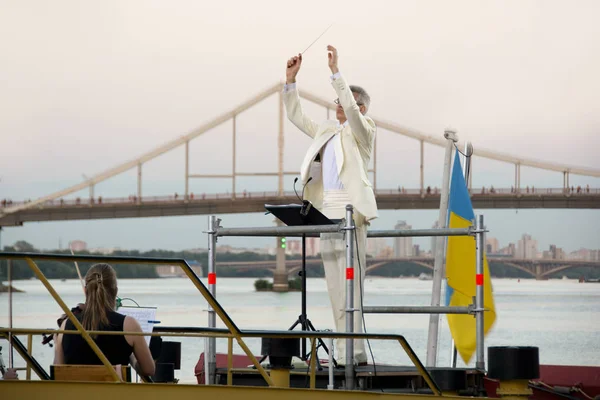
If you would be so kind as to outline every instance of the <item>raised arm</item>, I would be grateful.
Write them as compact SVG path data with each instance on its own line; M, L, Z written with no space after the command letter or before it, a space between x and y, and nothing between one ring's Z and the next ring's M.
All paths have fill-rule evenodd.
M338 63L338 54L336 49L332 46L328 46L328 58L329 66L333 75L332 85L338 96L339 100L352 131L354 138L360 147L368 151L372 146L376 130L376 127L371 118L365 116L366 109L366 105L362 104L357 104L356 100L348 84L339 72Z
M296 77L299 71L302 61L302 54L288 59L286 71L286 82L283 93L283 100L286 110L288 118L293 124L306 134L311 137L315 136L318 128L318 124L308 117L305 114L301 106L299 95L296 85Z

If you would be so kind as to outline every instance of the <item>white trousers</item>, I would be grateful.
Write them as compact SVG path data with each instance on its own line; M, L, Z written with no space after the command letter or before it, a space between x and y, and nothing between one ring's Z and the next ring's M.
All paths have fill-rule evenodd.
M344 233L322 233L320 237L320 249L336 328L336 332L346 332L346 242ZM355 211L354 215L356 239L353 241L354 257L354 309L361 310L354 312L354 332L363 333L361 298L364 294L364 280L366 272L366 253L367 227L362 216ZM346 190L324 191L322 213L331 219L341 219L346 217L345 206L351 203ZM350 362L357 364L367 361L364 339L355 339L354 344L354 354L353 361L349 361L345 351L346 339L337 339L336 344L335 358L338 364L345 365Z

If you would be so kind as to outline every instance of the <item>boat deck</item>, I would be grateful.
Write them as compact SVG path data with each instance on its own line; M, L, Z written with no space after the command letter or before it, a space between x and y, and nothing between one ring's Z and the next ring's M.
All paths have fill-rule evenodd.
M404 392L430 394L432 393L415 367L411 366L383 365L354 366L354 374L358 387L363 390L381 391L399 393ZM464 386L469 386L484 377L479 370L455 368L449 377L448 368L427 368L443 391L451 391L456 385L452 380L462 380ZM232 384L238 386L267 386L264 380L255 368L235 368L232 373ZM295 367L290 370L290 387L299 388L308 388L310 379L309 367ZM315 387L319 389L327 389L329 382L329 370L327 366L317 367ZM345 368L334 368L333 372L334 382L334 388L344 388ZM216 377L218 384L227 384L227 368L216 368Z

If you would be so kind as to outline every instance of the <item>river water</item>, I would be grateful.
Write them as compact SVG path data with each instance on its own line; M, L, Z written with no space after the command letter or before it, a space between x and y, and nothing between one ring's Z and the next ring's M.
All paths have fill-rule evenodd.
M540 362L544 364L577 365L600 365L600 283L579 283L574 280L555 280L543 281L508 279L493 279L497 316L496 323L486 338L485 346L506 345L537 346L540 352ZM298 292L280 293L254 292L254 278L218 278L217 299L241 329L288 329L300 314L301 296ZM158 307L157 318L163 326L207 326L206 302L188 279L167 279L133 280L121 279L119 283L119 296L132 298L142 306ZM62 312L38 280L16 281L14 286L26 292L13 294L13 326L31 328L56 328L56 319ZM365 282L364 305L429 305L432 282L409 279L369 278ZM396 333L404 335L421 360L425 363L429 315L399 315L365 314L365 321L368 333ZM333 329L333 322L325 280L321 278L308 278L307 285L308 317L317 329ZM204 349L204 339L186 338L182 340L182 366L175 376L183 382L195 382L194 367ZM376 363L411 364L397 342L383 341L370 341ZM76 280L54 280L50 282L70 307L84 301L80 283ZM448 366L450 361L450 336L445 316L440 321L440 346L438 356L438 366ZM53 359L53 349L40 344L41 338L34 339L34 355L47 370ZM8 327L8 295L4 292L0 297L0 325ZM260 339L248 339L247 343L255 354L260 354ZM217 339L217 350L227 352L227 339ZM4 340L2 344L4 362L8 363L7 344ZM236 343L233 348L237 354L243 353ZM326 359L326 354L321 350L319 356ZM17 365L24 364L16 355ZM467 365L474 366L474 356ZM459 357L458 367L465 365ZM216 326L225 327L219 320ZM134 305L128 301L123 305Z

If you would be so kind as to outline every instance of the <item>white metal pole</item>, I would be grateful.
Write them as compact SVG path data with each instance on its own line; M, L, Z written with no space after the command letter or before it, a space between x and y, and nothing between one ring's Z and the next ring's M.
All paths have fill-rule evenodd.
M204 367L204 371L205 385L210 385L209 368L209 355L210 347L209 340L212 338L209 337L205 338L205 348Z
M484 293L483 289L484 279L484 253L485 239L484 218L482 214L476 217L475 227L477 231L476 236L476 313L476 369L485 370L484 347Z
M12 308L12 294L13 290L12 285L12 260L8 259L7 262L7 271L8 287L9 307L8 311L9 321L9 329L13 329ZM14 368L13 352L12 335L13 337L12 330L8 336L9 342L8 361L8 368Z
M439 228L445 228L447 224L447 214L449 189L451 162L454 143L458 141L456 132L450 130L446 130L444 136L447 140L446 144L444 164L443 181L441 190L440 205L438 224ZM440 306L441 284L443 277L443 262L445 237L437 237L436 246L436 251L434 265L433 283L431 303L432 306ZM426 367L436 367L438 340L438 331L440 314L431 314L428 334L427 355Z
M422 139L420 142L420 195L422 196L424 193L424 142Z
M515 178L514 189L514 193L516 194L519 192L518 187L519 189L518 174L518 165L519 164L515 163Z
M137 186L137 204L141 204L142 192L142 162L138 163L138 167Z
M329 338L328 341L329 350L328 355L328 367L329 383L327 387L328 390L333 390L334 388L333 360L333 355L334 349L333 338Z
M213 215L209 217L208 244L208 281L209 291L214 298L216 298L216 230L217 226L216 217ZM210 383L215 383L216 373L216 337L208 338L208 350L205 354L207 359L208 367L207 375ZM208 304L208 324L210 328L216 328L216 315L215 310Z
M236 199L236 142L237 140L236 137L237 134L236 129L237 122L236 121L236 114L232 118L232 197Z
M354 323L354 281L353 242L355 233L355 228L353 218L353 209L352 205L347 205L346 208L345 234L346 240L346 333L353 333ZM354 386L354 338L346 338L346 351L345 355L346 361L345 370L346 390L353 390Z
M184 197L187 202L189 199L189 141L186 141L185 144L185 192Z
M517 164L517 193L521 193L521 164ZM567 186L569 186L569 179L567 176Z

